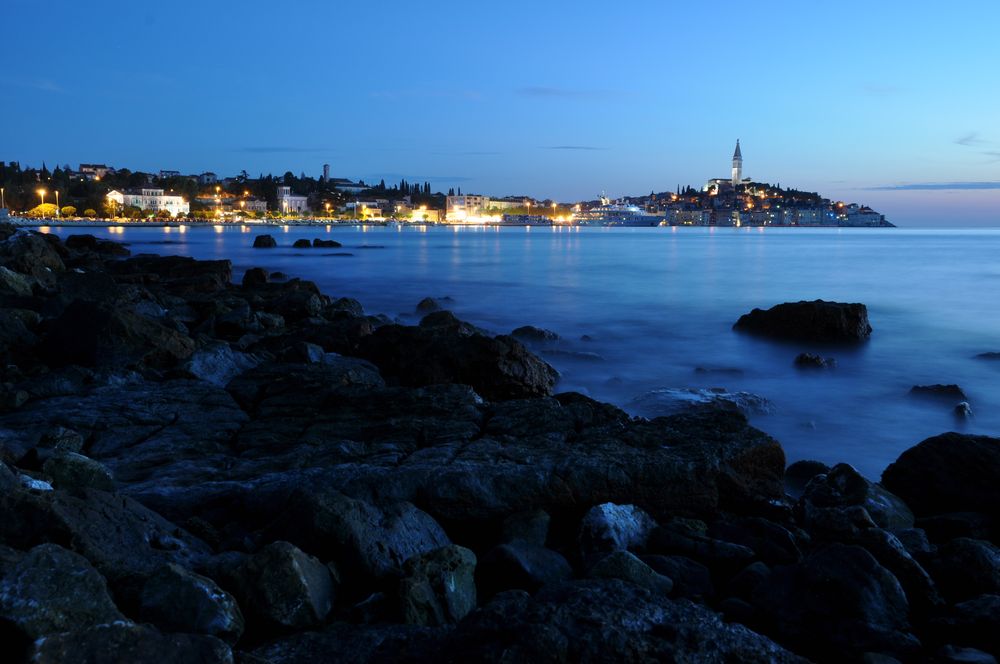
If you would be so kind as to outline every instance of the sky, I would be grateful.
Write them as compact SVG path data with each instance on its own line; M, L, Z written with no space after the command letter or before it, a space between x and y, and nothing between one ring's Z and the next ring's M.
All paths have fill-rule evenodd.
M728 176L735 140L741 139L745 177L871 205L900 226L1000 225L1000 1L844 1L835 3L630 1L626 2L346 2L176 1L169 3L48 1L4 0L0 16L6 66L0 69L0 159L33 166L95 162L144 171L319 174L328 162L333 176L372 181L430 181L436 191L452 188L495 196L522 194L565 201L644 194Z

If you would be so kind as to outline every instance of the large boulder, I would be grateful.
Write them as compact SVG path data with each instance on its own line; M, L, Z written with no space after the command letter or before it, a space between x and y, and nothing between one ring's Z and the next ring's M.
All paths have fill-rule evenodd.
M815 553L798 564L776 567L765 582L758 585L753 594L753 602L765 615L771 631L783 642L800 652L825 659L857 657L865 651L909 654L919 645L908 631L908 600L897 579L862 547L834 544Z
M952 601L964 601L983 593L1000 595L1000 548L987 541L959 537L940 547L929 564L930 570L944 595Z
M58 451L47 459L43 465L43 472L52 479L52 483L55 488L72 490L88 487L105 491L114 491L114 481L108 469L99 462L83 455L67 451Z
M0 264L16 272L34 277L41 283L50 285L54 283L56 274L65 271L65 264L57 248L58 240L51 242L42 234L31 232L16 234L0 243Z
M657 526L656 521L644 511L633 505L617 505L610 502L592 507L584 516L581 522L579 538L582 550L586 552L625 550L644 547L651 531Z
M40 544L24 554L16 552L0 553L0 619L10 624L26 638L33 640L50 634L86 628L105 623L125 620L110 597L105 580L84 557L55 544Z
M313 627L321 623L331 611L335 596L335 583L328 568L318 560L289 543L280 541L271 543L249 558L236 573L237 578L235 591L251 620L266 628L281 629L299 629Z
M211 580L176 564L168 563L149 576L142 589L139 601L139 616L142 621L149 622L166 631L202 634L214 636L232 644L239 640L244 628L244 619L235 599Z
M673 590L673 579L653 570L650 566L628 551L619 550L610 553L602 558L590 568L587 574L590 578L610 578L623 580L656 593L666 596Z
M119 283L140 283L157 286L176 296L190 296L200 294L214 294L225 290L231 282L232 274L232 265L230 260L199 260L184 256L163 256L147 254L141 254L128 259L108 264L108 269Z
M739 661L751 664L805 662L771 641L739 625L725 623L712 611L684 600L672 601L660 595L616 579L594 579L549 586L533 597L521 592L504 593L469 616L444 644L443 661L564 662L650 662L654 661L723 663Z
M806 486L800 501L801 513L807 526L813 508L828 509L837 509L851 507L862 507L878 527L892 530L912 528L914 524L914 516L903 500L881 486L866 479L858 471L848 464L838 464L826 473L813 477Z
M452 545L415 556L405 562L398 592L402 620L408 624L432 626L457 623L476 607L476 593L475 578L476 556L472 551L460 546Z
M109 256L126 257L131 255L130 251L124 244L104 239L100 239L90 234L78 234L68 236L63 243L67 249L92 252Z
M918 516L941 514L952 512L971 512L984 511L1000 517L1000 444L1000 438L956 433L952 432L929 438L904 452L896 461L888 466L882 476L882 485L903 499Z
M572 575L572 569L565 557L552 550L520 540L516 540L495 547L483 555L477 568L477 585L484 597L491 597L497 593L507 590L515 589L534 592L547 584L568 580Z
M469 335L448 327L385 325L360 341L358 354L376 364L384 376L409 386L422 386L443 383L458 383L470 385L487 400L499 400L550 395L558 374L553 368L530 352L514 337L502 336L492 338L478 334Z
M273 248L277 247L277 242L272 236L268 234L259 235L254 238L253 244L253 248Z
M51 635L35 642L31 660L36 664L120 664L124 662L157 662L161 664L189 664L194 661L203 664L232 664L234 660L230 647L220 640L210 636L182 634L164 634L151 627L123 622L115 622L86 629Z
M767 310L756 309L740 317L733 327L737 330L768 337L815 342L856 342L866 340L872 332L865 304L856 303L851 304L817 300L779 304Z

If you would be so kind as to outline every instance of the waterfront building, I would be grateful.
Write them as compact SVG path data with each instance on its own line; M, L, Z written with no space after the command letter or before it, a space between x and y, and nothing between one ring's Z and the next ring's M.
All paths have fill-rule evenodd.
M348 179L342 178L329 179L328 183L332 184L334 189L349 194L358 194L371 188L360 182L354 182Z
M188 214L190 210L189 204L182 196L171 193L165 193L164 189L152 188L144 188L140 189L123 191L113 190L107 194L107 199L114 202L121 209L128 207L136 207L145 211L156 212L162 210L166 210L174 217Z
M490 207L491 201L489 197L478 195L458 195L446 197L446 221L464 221L471 218L478 218L484 215Z
M277 202L276 207L277 211L283 214L292 213L301 213L308 210L308 200L307 196L292 194L290 186L277 186Z
M860 206L857 204L851 204L841 209L837 217L837 223L842 226L862 227L881 226L885 225L884 215L882 215L867 206Z
M78 172L87 180L99 180L104 177L109 173L115 173L114 169L103 164L85 164L81 163Z

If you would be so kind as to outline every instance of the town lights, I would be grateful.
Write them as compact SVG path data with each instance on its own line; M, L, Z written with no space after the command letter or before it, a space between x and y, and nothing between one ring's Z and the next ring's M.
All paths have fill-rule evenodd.
M38 189L36 193L40 196L41 204L42 205L44 205L44 198L46 193L47 193L45 189Z

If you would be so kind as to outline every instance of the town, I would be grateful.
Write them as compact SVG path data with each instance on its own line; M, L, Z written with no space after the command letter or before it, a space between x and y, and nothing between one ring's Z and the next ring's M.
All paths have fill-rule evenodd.
M0 215L45 222L65 220L198 221L212 222L323 221L522 225L693 226L792 226L892 227L884 216L867 206L824 198L818 193L801 191L744 177L741 145L737 140L729 177L709 179L701 188L677 186L675 190L612 200L603 195L595 200L567 203L521 195L494 197L461 193L461 189L433 193L430 182L369 183L331 176L329 163L323 165L320 177L292 174L250 176L245 170L234 176L220 177L216 173L184 174L172 169L148 173L100 164L81 164L74 170L69 166L23 170L18 162L0 162Z

